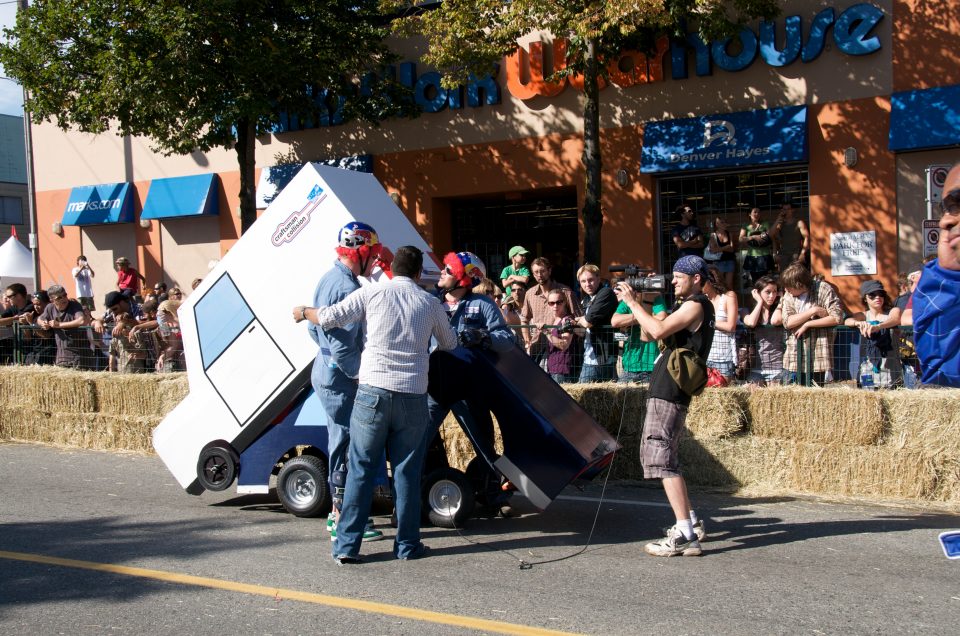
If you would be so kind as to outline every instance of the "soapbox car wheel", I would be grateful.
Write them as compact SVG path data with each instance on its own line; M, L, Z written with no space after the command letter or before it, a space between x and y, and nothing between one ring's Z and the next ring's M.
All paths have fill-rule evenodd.
M197 465L197 475L199 483L208 491L222 491L228 488L233 482L236 476L239 462L239 456L229 445L225 446L216 445L204 449L200 454Z
M422 487L423 497L423 508L429 520L434 526L446 528L462 527L473 514L475 502L473 487L465 475L461 471L451 468L442 468L425 475Z
M278 474L276 482L277 495L284 508L290 513L299 517L317 517L329 511L331 507L331 502L327 476L327 466L325 461L319 457L305 455L292 458L285 463Z

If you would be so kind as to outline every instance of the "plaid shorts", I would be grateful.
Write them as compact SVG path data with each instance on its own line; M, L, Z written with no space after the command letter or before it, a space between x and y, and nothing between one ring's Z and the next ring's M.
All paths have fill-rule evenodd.
M678 445L684 429L687 412L687 407L658 398L648 398L646 405L646 412L641 441L640 458L646 479L657 479L680 476L678 457Z

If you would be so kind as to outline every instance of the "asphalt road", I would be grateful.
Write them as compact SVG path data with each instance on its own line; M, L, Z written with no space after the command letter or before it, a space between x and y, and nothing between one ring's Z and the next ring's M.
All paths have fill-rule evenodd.
M428 527L423 533L432 555L420 561L398 562L390 556L390 540L367 544L362 566L336 567L321 520L299 519L283 512L273 496L237 496L230 491L193 497L182 492L157 457L0 443L0 634L183 634L205 632L241 634L380 634L541 633L545 630L595 634L956 634L960 605L960 561L947 561L935 540L941 530L960 527L960 516L905 509L784 498L748 499L693 493L711 535L703 557L660 559L644 556L642 546L672 520L660 490L626 483L608 486L603 504L598 507L599 485L569 492L540 514L519 499L517 519L474 519L462 533ZM596 520L590 547L581 551Z

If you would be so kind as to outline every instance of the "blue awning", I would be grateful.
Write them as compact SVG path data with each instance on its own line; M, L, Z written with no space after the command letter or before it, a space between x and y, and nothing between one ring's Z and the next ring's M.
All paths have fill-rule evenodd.
M646 123L644 130L643 147L641 153L641 173L655 173L726 168L770 163L803 161L807 159L806 105L762 110L756 110Z
M151 183L140 219L168 219L172 218L219 215L219 198L217 190L217 174L203 174L192 176L154 179Z
M80 226L119 223L131 223L134 219L133 200L131 183L111 183L91 186L76 187L71 190L71 194L65 209L61 224L65 226Z
M960 144L960 85L894 93L891 97L891 112L889 138L889 149L895 151L914 150L952 146Z

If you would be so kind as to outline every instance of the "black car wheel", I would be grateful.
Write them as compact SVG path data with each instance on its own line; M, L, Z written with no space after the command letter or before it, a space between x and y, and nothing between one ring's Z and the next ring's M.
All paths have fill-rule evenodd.
M216 445L205 448L200 454L197 465L197 475L199 483L205 489L211 491L223 491L231 485L236 477L239 463L239 457L235 450L228 445L224 446Z

